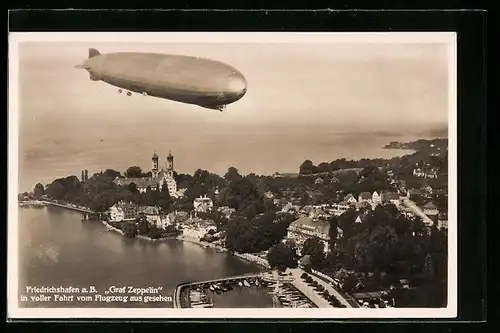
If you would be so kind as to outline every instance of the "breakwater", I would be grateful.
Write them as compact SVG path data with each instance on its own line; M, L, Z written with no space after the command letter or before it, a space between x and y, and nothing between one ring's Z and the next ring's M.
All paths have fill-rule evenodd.
M179 284L174 290L173 303L173 308L182 308L181 303L181 297L182 291L186 288L191 288L196 287L202 285L206 285L214 283L229 282L235 282L244 280L250 278L256 278L261 276L261 273L251 273L247 274L229 277L201 281L195 282L191 282Z

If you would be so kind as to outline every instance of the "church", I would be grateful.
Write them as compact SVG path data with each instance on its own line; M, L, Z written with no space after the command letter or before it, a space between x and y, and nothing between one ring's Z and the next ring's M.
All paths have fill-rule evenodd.
M149 186L153 191L157 191L157 187L161 189L164 183L167 185L170 196L174 197L178 197L177 184L174 175L174 157L170 152L166 159L166 168L159 169L159 158L155 152L152 157L152 171L151 169L152 176L149 178L121 178L117 177L114 181L116 185L127 186L132 183L135 184L139 192L144 193Z

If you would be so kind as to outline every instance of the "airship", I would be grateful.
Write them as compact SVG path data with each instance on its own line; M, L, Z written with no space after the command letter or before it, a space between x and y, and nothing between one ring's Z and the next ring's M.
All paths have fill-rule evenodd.
M135 93L203 107L224 112L226 106L239 100L244 96L247 90L247 83L243 74L231 66L221 62L198 57L168 54L128 52L121 52L102 54L96 49L90 47L87 60L83 63L74 67L84 69L89 73L91 81L102 81L119 88L117 93L125 93L128 97Z

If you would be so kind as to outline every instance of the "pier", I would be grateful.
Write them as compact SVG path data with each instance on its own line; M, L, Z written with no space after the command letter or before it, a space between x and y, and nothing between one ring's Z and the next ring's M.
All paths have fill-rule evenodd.
M71 204L62 204L57 202L41 200L34 200L32 201L20 201L19 204L21 206L31 206L44 207L48 205L67 209L82 213L81 214L81 220L83 221L99 219L101 213L94 212L88 208L75 205Z
M66 204L62 204L50 201L43 201L45 204L54 206L68 209L76 211L83 213L92 214L96 214L98 213L94 212L88 208L74 205Z
M247 274L229 277L215 279L195 282L185 283L179 285L175 288L173 298L173 308L181 308L181 293L184 288L191 288L214 283L227 282L236 282L250 278L254 278L261 277L263 273L251 273Z

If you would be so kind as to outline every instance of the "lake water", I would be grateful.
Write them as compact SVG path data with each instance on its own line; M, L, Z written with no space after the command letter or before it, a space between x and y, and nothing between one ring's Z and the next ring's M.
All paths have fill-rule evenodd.
M44 287L67 287L86 288L93 286L102 293L112 286L131 286L139 288L161 287L160 295L172 298L174 289L178 284L232 276L259 271L259 267L225 253L219 253L211 249L205 249L195 244L174 240L170 240L163 243L137 239L127 239L116 233L109 231L99 222L87 221L82 223L79 213L54 207L43 208L19 208L19 297L26 294L25 286ZM264 292L235 291L220 299L217 307L272 307L272 299ZM134 303L72 302L33 302L28 296L28 301L20 302L20 306L27 307L172 307L171 302Z

